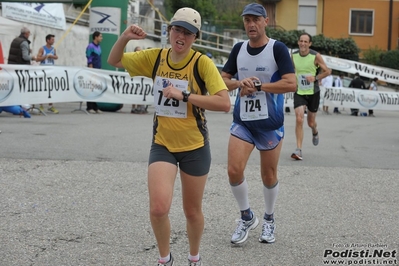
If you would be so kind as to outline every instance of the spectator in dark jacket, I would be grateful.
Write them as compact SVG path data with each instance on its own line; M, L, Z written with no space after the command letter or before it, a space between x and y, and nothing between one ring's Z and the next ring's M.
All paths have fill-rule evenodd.
M366 87L364 82L360 77L359 73L355 73L354 79L350 82L349 87L351 88L366 89ZM354 116L358 116L359 109L352 109L351 107L351 115Z
M23 27L19 36L13 40L10 46L9 54L8 59L8 64L25 64L30 65L32 60L34 61L36 60L35 56L30 55L31 53L30 43L31 43L28 39L30 35L30 31L27 27Z
M87 62L87 66L91 68L96 68L101 69L101 48L100 44L103 38L102 34L100 32L96 31L92 34L92 37L93 41L87 46L86 51ZM96 102L87 102L87 111L92 114L97 113L103 113L99 110Z

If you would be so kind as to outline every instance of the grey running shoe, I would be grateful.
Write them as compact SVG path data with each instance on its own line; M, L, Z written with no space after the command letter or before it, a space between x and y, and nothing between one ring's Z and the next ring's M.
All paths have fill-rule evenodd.
M274 221L270 221L264 220L263 223L262 228L262 232L259 238L259 242L264 243L274 243L275 241L274 231L276 226Z
M258 226L259 222L258 218L257 218L253 212L252 213L253 217L251 220L247 221L240 219L238 221L237 226L232 236L231 241L232 244L240 244L246 241L248 237L249 231L254 229Z
M312 142L314 146L317 146L319 143L319 136L318 131L315 135L314 133L312 137Z
M299 149L297 148L293 154L292 152L291 158L295 159L296 160L302 160L302 153L301 149Z
M158 259L158 263L157 266L173 266L174 264L174 259L171 253L170 255L170 260L167 262L159 260Z
M202 262L201 257L199 260L195 262L193 261L188 260L188 266L202 266Z

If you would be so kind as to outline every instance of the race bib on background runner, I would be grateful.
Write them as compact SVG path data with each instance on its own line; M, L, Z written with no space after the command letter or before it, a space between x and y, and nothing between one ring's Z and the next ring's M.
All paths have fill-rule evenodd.
M298 90L304 91L311 90L312 90L314 86L314 82L310 82L305 78L313 75L311 74L299 74L298 77Z

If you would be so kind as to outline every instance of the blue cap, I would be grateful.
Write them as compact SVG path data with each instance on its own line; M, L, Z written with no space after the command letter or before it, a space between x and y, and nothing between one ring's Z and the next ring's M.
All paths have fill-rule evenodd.
M257 3L252 3L245 6L243 13L240 15L243 16L248 15L261 16L265 18L267 17L267 14L265 8L261 5Z

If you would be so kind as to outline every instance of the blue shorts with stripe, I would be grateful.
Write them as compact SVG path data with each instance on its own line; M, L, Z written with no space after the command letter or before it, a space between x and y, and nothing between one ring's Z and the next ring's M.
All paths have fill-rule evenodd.
M230 129L230 134L242 140L254 145L258 150L263 151L271 150L275 148L279 144L281 140L284 136L284 126L282 126L276 130L268 131L256 129L250 129L242 125L233 122Z

